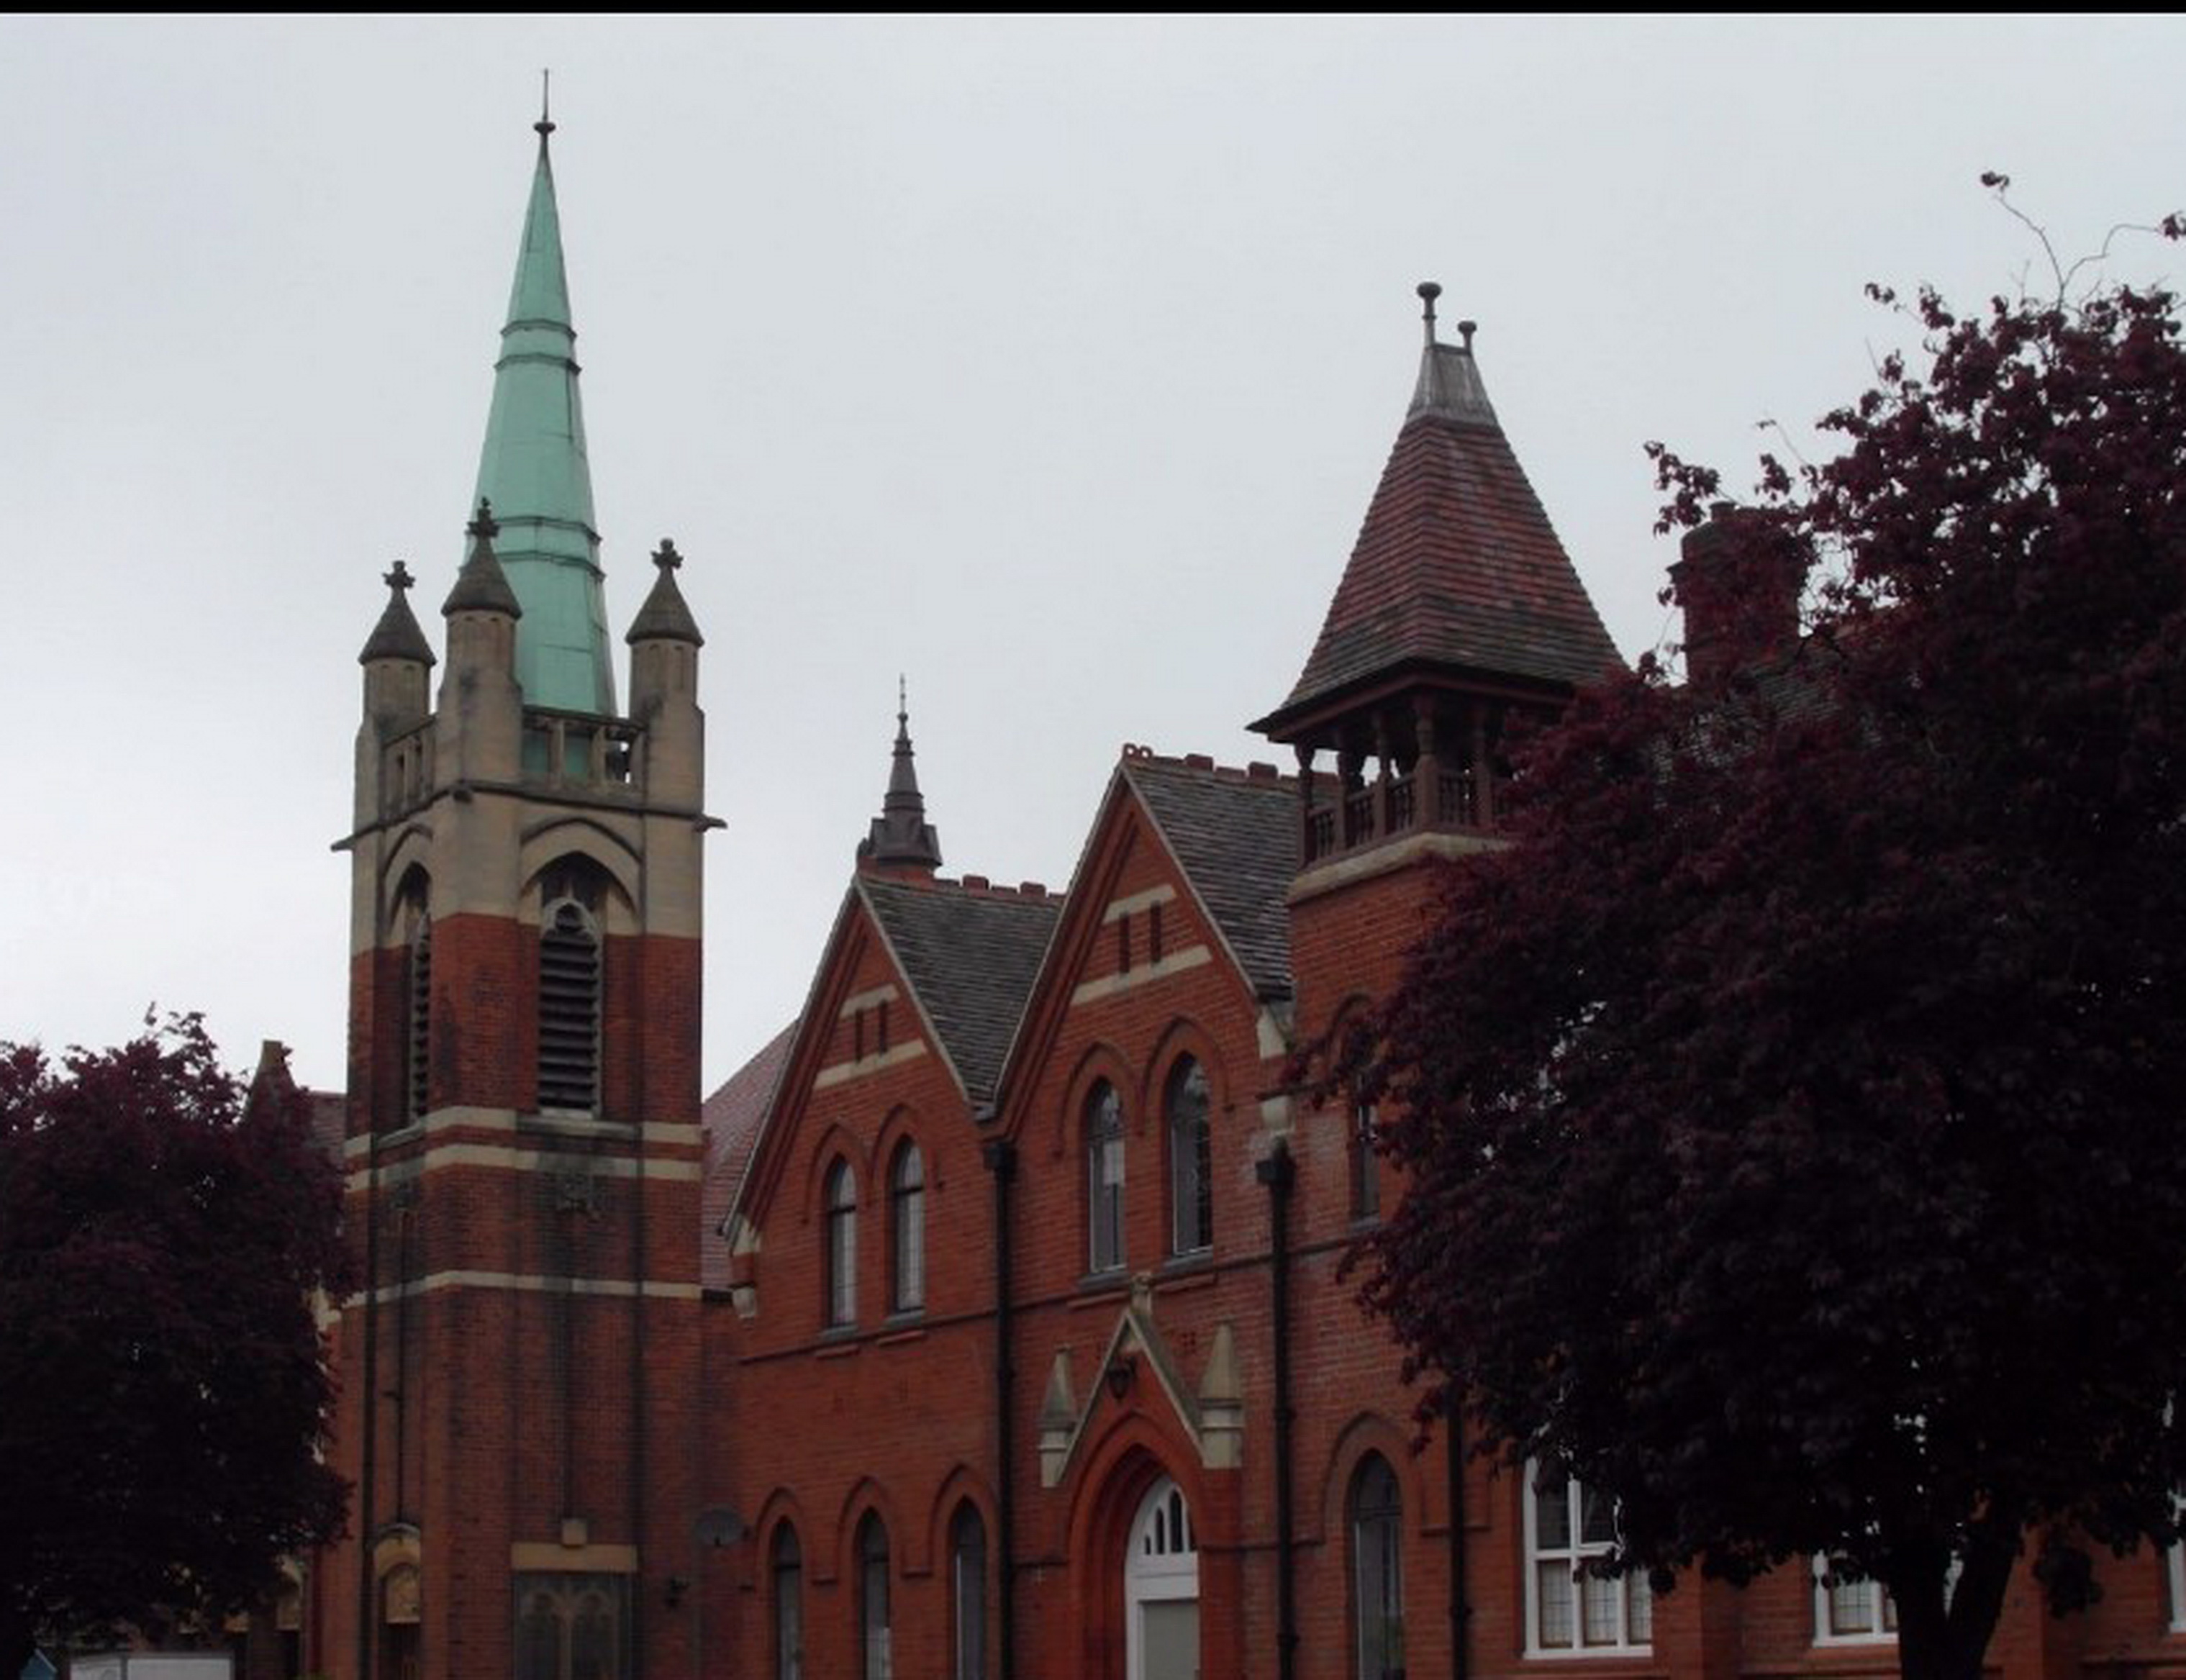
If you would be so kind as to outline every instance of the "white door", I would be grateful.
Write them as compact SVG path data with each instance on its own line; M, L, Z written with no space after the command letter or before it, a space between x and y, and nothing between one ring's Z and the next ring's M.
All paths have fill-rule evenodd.
M1198 1560L1189 1511L1180 1490L1171 1478L1163 1477L1147 1494L1131 1527L1124 1575L1129 1680L1197 1680L1199 1674Z

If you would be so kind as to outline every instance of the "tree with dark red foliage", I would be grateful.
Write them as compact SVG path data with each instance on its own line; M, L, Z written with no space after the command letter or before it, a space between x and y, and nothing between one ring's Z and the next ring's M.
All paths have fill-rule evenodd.
M1440 922L1352 1056L1351 1074L1400 1115L1382 1134L1410 1190L1366 1252L1367 1291L1434 1391L1425 1412L1459 1399L1485 1450L1568 1472L1618 1501L1623 1566L1746 1579L1776 1566L1880 1580L1896 1598L1902 1672L1920 1680L1974 1680L2022 1553L2060 1610L2088 1601L2090 1549L2170 1541L2186 1470L2186 354L2172 295L2112 288L2079 301L2000 301L1968 319L1923 294L1924 372L1892 358L1858 402L1826 417L1841 455L1794 473L1768 461L1757 505L1717 524L1705 580L1724 647L1677 686L1654 664L1580 699L1522 765L1510 848L1452 871ZM1698 520L1715 478L1656 451L1673 524ZM1760 638L1787 557L1806 575L1805 635Z
M312 1142L294 1088L245 1101L239 1084L221 1071L198 1017L176 1018L112 1050L70 1052L57 1071L36 1046L0 1045L0 1676L19 1673L38 1635L102 1637L116 1624L154 1625L193 1614L211 1620L260 1599L282 1557L339 1531L343 1484L317 1457L332 1397L312 1297L341 1277L336 1175Z

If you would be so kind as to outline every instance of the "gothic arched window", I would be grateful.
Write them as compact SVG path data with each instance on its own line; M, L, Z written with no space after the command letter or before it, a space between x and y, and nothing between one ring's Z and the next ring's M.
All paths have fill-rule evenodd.
M925 1177L921 1153L914 1143L906 1139L898 1146L891 1162L888 1182L890 1256L890 1312L916 1312L925 1305Z
M1084 1112L1089 1219L1089 1269L1096 1273L1118 1269L1124 1264L1124 1140L1120 1101L1113 1088L1103 1080L1089 1093Z
M1404 1672L1401 1545L1402 1516L1400 1490L1388 1463L1377 1453L1370 1453L1360 1462L1351 1482L1348 1524L1351 1544L1352 1608L1357 1680L1398 1680Z
M1182 1256L1210 1248L1213 1236L1211 1125L1208 1084L1203 1068L1195 1059L1187 1056L1179 1059L1168 1080L1165 1100L1171 1203L1171 1252Z
M960 1505L950 1526L950 1548L953 1644L950 1680L988 1680L987 1644L986 1530L978 1509L967 1501Z
M877 1513L868 1511L857 1531L857 1605L860 1680L892 1680L888 1544L885 1528Z
M575 858L551 869L542 885L538 986L538 1106L592 1112L599 1107L603 955L600 919L602 893L597 868Z
M771 1545L772 1621L775 1680L803 1680L803 1619L801 1549L794 1530L786 1520L776 1526Z
M827 1324L831 1327L847 1326L855 1322L856 1224L856 1185L849 1161L838 1157L828 1170L824 1184L823 1204L824 1210Z

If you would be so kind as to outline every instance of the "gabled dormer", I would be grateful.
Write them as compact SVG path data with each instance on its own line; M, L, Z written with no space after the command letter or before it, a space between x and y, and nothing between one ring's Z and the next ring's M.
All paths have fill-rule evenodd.
M1459 344L1438 342L1434 307L1439 285L1422 283L1426 341L1415 394L1314 648L1287 698L1251 727L1295 749L1301 774L1302 871L1422 833L1480 837L1498 826L1498 783L1508 774L1504 741L1515 718L1553 715L1576 689L1616 668L1620 658L1499 423L1474 358L1474 322L1460 322Z

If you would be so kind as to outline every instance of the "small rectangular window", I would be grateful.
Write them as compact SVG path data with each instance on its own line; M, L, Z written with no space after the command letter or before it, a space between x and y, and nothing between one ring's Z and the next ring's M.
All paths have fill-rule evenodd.
M1118 916L1117 926L1118 939L1118 973L1127 974L1132 967L1130 921L1129 912Z
M1148 912L1148 960L1150 965L1158 966L1162 959L1163 948L1163 912L1161 904L1157 902L1150 905Z

